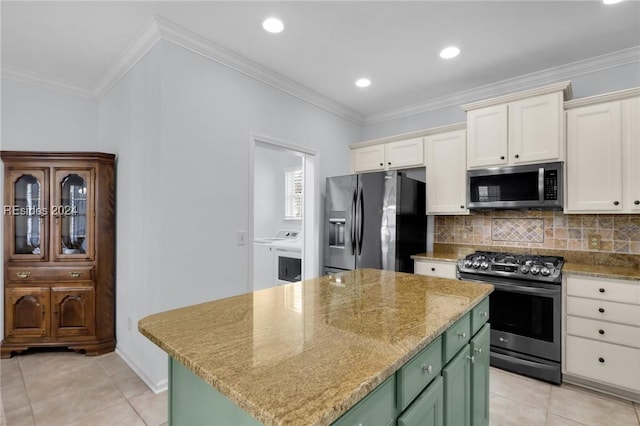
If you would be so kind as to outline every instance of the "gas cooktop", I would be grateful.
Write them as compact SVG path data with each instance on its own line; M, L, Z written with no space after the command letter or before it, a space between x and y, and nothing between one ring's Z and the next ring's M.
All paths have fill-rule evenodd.
M561 271L565 258L557 256L542 256L527 254L516 254L497 252L476 251L462 259L458 260L457 267L459 272L466 275L473 274L477 274L485 276L496 276L552 283L561 283Z

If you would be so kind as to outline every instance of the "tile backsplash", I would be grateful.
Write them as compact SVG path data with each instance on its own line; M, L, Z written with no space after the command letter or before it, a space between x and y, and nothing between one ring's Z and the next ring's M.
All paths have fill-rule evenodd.
M567 215L560 212L526 211L491 211L489 212L477 212L467 216L436 216L434 242L439 243L468 244L493 246L497 245L511 247L550 248L579 251L597 251L604 252L640 254L640 215ZM591 237L599 238L599 249L588 247Z

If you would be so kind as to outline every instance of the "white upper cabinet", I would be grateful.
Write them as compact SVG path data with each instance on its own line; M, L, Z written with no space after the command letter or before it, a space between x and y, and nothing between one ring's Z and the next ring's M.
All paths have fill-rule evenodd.
M640 132L638 123L640 115L640 88L583 99L566 104L567 110L567 176L566 213L629 213L640 212L640 173L638 165L640 160Z
M425 138L426 156L426 162L427 214L468 214L469 212L466 206L466 130L458 130L428 136Z
M384 170L385 166L385 150L384 145L375 145L354 149L351 150L351 159L352 169L354 173Z
M560 83L555 85L463 106L467 113L467 169L506 165L529 164L564 160L564 136L563 101L564 97L570 98L571 94L570 83Z
M351 154L352 169L353 173L376 171L404 168L419 167L424 165L424 142L422 137L408 139L359 147L352 147Z

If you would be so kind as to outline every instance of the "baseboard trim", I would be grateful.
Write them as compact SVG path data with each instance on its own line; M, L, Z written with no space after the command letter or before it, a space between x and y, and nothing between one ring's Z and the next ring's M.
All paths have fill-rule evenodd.
M131 358L118 347L117 346L115 351L120 357L139 377L149 388L153 392L156 394L162 393L168 389L168 379L162 380L158 382L155 381L150 377L141 369L137 365Z

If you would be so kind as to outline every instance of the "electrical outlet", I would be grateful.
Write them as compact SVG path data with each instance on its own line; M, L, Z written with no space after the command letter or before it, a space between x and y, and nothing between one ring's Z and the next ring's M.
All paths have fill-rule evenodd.
M238 231L237 234L237 244L240 246L242 246L246 245L246 232L244 231Z
M598 234L589 234L588 237L589 245L589 249L598 250L601 248L601 236Z
M127 321L127 326L129 331L131 331L132 327L132 320L131 316L128 316Z

